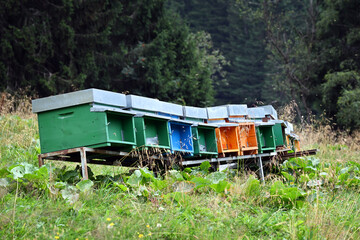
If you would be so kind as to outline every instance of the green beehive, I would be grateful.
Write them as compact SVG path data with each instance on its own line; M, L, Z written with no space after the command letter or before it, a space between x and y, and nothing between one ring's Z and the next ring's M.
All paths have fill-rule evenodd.
M215 130L217 127L216 125L204 124L204 123L207 118L207 112L206 108L195 107L189 106L183 106L183 118L194 123L192 127L192 132L194 148L194 156L211 156L216 157L218 153L217 150L217 143Z
M137 116L133 119L135 119L136 134L137 144L138 147L143 147L147 148L152 147L167 149L170 149L170 141L168 127L168 118L162 118L159 116L142 115L144 116Z
M274 130L275 142L276 147L281 147L286 145L286 139L285 130L286 126L284 122L285 121L279 120L271 120L273 121L270 121L274 123L273 130Z
M254 120L255 122L258 147L258 153L272 152L276 150L275 138L274 129L274 123L268 122L263 122L261 121L266 119L265 110L261 107L255 107L251 108L248 108L248 118Z
M274 152L276 149L275 137L274 130L274 123L256 122L256 133L258 145L258 153Z
M136 143L134 128L134 114L121 109L126 106L125 95L96 89L89 89L70 93L64 94L33 100L33 112L37 113L38 117L40 139L41 153L45 153L80 147L85 147L98 148L103 147L123 151L128 151L135 147Z
M208 156L210 155L215 157L218 154L217 149L217 144L215 130L216 127L211 125L203 124L199 123L192 126L192 130L194 149L194 155L197 156L203 156L207 155Z

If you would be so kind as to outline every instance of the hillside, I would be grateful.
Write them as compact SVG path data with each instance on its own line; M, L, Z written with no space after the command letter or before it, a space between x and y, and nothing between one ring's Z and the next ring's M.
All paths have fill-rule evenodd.
M206 163L200 166L182 171L174 170L158 178L145 168L141 168L131 174L127 168L90 165L94 175L91 180L79 182L81 177L73 164L68 164L61 162L52 162L41 168L37 168L37 155L39 151L39 145L36 116L30 113L25 104L18 104L19 109L11 114L4 112L0 118L0 164L0 239L140 239L237 239L248 238L253 239L276 238L295 239L299 238L356 239L360 238L360 197L359 193L360 173L359 136L337 135L326 127L304 126L301 132L302 148L318 148L319 152L315 157L291 159L280 166L274 166L264 185L258 181L254 172L233 171L210 173Z

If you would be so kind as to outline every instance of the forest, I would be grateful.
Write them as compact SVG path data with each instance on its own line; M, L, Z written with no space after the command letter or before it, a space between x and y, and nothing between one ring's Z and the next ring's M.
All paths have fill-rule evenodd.
M251 2L243 0L214 0L210 1L188 0L139 0L127 1L105 0L94 1L48 0L44 1L22 0L2 0L0 10L0 90L15 94L20 88L30 95L42 97L91 87L158 98L162 100L201 107L231 103L246 103L250 106L272 104L277 108L293 102L298 121L308 121L314 116L328 118L336 128L352 131L360 128L360 60L360 4L355 0L281 0L256 0Z

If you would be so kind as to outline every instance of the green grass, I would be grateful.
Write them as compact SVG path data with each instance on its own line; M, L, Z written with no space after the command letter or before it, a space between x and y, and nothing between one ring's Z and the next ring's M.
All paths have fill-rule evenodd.
M349 184L359 174L356 169L345 173L340 172L352 161L360 163L360 153L334 143L322 143L317 146L321 149L317 157L320 161L315 170L298 170L292 175L297 177L295 181L286 179L281 173L272 174L267 180L265 185L260 184L256 179L247 175L227 176L226 180L232 185L224 191L216 192L208 185L189 192L174 195L172 185L177 181L169 175L163 180L148 180L138 186L125 183L128 176L124 168L90 165L96 176L100 174L114 176L119 174L123 175L125 189L113 184L102 183L94 180L95 184L89 191L80 191L78 200L71 204L63 198L60 192L51 192L47 189L40 189L31 183L13 181L10 185L0 188L0 239L184 239L360 239L360 203L359 184ZM0 142L1 156L0 169L5 169L18 162L28 162L37 166L37 155L39 151L36 118L22 119L16 116L2 116L0 120ZM279 178L284 184L286 193L292 187L303 191L303 195L289 201L282 199L281 191L274 193L271 189ZM314 173L314 179L323 179L322 186L309 187L301 181L301 176L311 177ZM40 180L48 186L53 186L57 180L54 175L52 179ZM206 173L197 172L196 176L201 179L206 178ZM164 182L164 188L156 187L155 181ZM341 175L348 178L340 185L339 180ZM65 164L58 162L52 166L60 168ZM68 164L68 169L73 169L76 164ZM327 172L326 176L319 176L323 172ZM193 177L190 181L195 181Z

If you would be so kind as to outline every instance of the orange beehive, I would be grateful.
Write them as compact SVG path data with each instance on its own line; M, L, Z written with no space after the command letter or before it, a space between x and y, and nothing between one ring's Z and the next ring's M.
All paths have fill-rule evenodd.
M255 124L252 120L246 120L247 114L248 116L247 105L243 104L230 104L226 105L228 112L228 117L227 122L238 123L238 140L240 148L240 155L250 155L258 153L258 148L256 135Z
M219 157L233 156L237 156L240 155L240 147L238 139L239 139L239 127L235 124L223 124L223 125L216 128L216 132L217 142Z
M256 135L255 127L255 123L253 122L245 122L241 123L237 123L239 124L238 131L238 139L240 146L240 154L243 155L250 155L257 154L258 152L258 145Z

